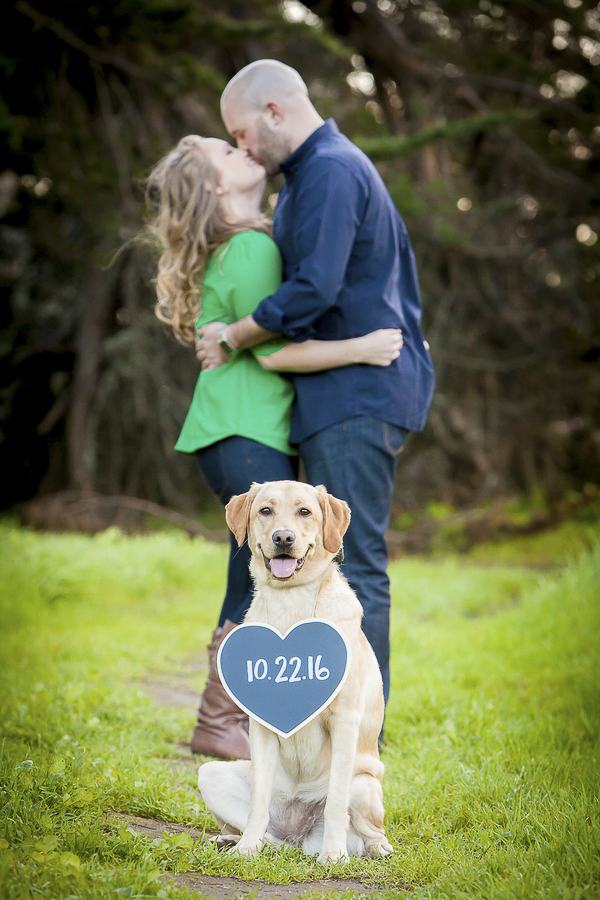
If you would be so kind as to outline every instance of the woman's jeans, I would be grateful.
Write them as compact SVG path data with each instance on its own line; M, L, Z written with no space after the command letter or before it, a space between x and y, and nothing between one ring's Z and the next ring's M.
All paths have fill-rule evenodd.
M247 492L254 481L260 483L279 480L295 480L297 476L297 460L261 443L239 436L233 436L217 442L196 452L200 468L210 488L225 506L233 496ZM226 593L218 623L220 627L227 620L240 624L250 605L253 594L253 586L249 571L251 554L246 540L240 548L234 536L230 533L230 552Z
M404 429L372 417L355 416L329 426L301 443L299 450L310 484L325 484L329 493L347 502L351 509L351 522L344 539L345 558L342 571L359 598L364 611L363 630L375 652L381 671L386 703L389 695L390 680L389 667L390 590L387 572L388 558L385 536L390 516L396 463L407 433Z

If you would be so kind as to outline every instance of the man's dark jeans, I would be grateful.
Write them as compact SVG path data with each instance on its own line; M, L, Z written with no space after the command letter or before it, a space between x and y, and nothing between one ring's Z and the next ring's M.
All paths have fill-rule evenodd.
M388 559L385 535L390 516L396 463L407 433L404 429L371 417L355 416L323 429L302 443L299 448L309 483L325 485L329 493L347 502L351 509L351 523L344 539L345 560L341 570L360 599L364 611L363 630L373 648L381 669L386 703L390 686L389 657L390 593L387 572Z
M225 506L233 496L247 492L254 481L259 483L277 480L295 480L297 476L297 460L261 443L239 436L233 436L197 451L197 458L202 472L210 488ZM218 625L222 626L226 619L240 624L250 604L253 594L253 586L249 570L251 556L247 541L239 548L234 536L230 533L230 553L226 593L219 619Z

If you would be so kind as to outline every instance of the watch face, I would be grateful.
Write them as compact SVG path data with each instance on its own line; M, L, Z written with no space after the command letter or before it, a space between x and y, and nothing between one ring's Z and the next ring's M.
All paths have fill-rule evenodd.
M232 354L233 350L227 340L225 329L222 329L217 336L217 341L219 344L226 352Z

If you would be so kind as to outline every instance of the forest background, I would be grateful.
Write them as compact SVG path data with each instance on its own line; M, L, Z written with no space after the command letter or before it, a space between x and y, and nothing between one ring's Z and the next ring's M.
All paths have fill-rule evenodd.
M144 225L143 181L151 166L186 132L227 137L219 117L219 96L228 79L245 64L261 57L277 58L299 70L320 113L338 124L376 163L411 234L421 279L425 331L436 367L437 390L426 430L409 440L396 490L403 510L417 509L430 501L458 506L487 503L497 497L537 493L553 502L600 482L600 5L577 0L311 0L304 5L292 0L116 0L89 5L71 0L17 0L6 9L0 43L2 161L0 165L0 434L1 508L10 508L32 498L65 489L144 498L191 514L203 509L209 495L192 458L172 451L199 369L192 352L178 345L152 315L155 253L135 240ZM269 208L274 208L279 182L275 178L267 190Z

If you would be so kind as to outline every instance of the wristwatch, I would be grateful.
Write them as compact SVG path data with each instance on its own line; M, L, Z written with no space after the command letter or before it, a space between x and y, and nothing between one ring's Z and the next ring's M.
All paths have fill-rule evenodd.
M218 343L227 354L232 355L237 352L237 348L233 347L228 340L226 329L226 325L218 332L217 339Z

